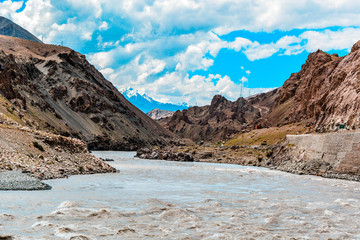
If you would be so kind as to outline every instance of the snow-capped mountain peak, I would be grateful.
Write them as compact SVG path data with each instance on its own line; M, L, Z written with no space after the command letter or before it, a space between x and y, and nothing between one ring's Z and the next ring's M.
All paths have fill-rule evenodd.
M189 105L185 103L182 104L164 103L157 101L149 96L143 91L135 89L129 87L127 88L121 89L120 91L126 99L141 110L146 113L154 109L168 110L171 111L181 110L189 108Z

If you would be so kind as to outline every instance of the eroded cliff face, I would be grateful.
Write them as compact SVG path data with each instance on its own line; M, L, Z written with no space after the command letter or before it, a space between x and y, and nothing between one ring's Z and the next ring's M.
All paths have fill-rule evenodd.
M195 141L207 140L211 141L227 139L234 134L248 127L252 123L254 119L258 119L260 116L260 111L243 98L239 98L236 102L232 102L217 94L212 100L211 104L203 107L192 107L187 110L179 111L175 112L171 118L162 121L163 124L171 131L175 133L180 137L193 139Z
M146 145L162 145L168 143L174 135L160 126L125 99L109 81L88 62L84 56L68 48L40 43L4 36L0 36L0 93L15 104L32 118L25 124L31 127L48 130L62 135L76 137L85 141L91 149L133 150Z

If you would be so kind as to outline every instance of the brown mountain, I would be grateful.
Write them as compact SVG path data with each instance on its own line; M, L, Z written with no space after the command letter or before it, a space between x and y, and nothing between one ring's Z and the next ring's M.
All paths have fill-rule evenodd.
M299 122L305 120L310 121L318 131L332 131L338 129L339 125L344 125L348 128L358 128L360 124L360 41L353 46L351 52L342 58L335 54L330 55L320 50L310 54L306 62L298 73L294 73L284 84L281 91L272 108L271 112L267 118L270 124ZM282 110L282 116L276 113Z
M85 141L91 149L104 149L129 150L148 145L166 144L174 135L163 128L126 100L109 81L108 81L86 60L85 56L68 48L40 43L6 36L0 36L0 94L12 101L18 114L30 116L23 124L67 136L77 137Z
M181 137L192 139L196 141L205 140L218 140L225 139L247 127L256 119L260 118L260 111L243 98L239 98L236 102L232 102L217 94L212 100L211 104L203 107L192 107L187 110L178 111L170 118L161 121L164 126Z
M216 113L210 111L221 97L216 96L210 106L190 108L188 111L176 112L172 118L162 121L162 124L175 133L182 137L187 137L197 140L216 140L225 138L243 129L259 128L268 127L300 122L305 122L317 131L324 132L336 131L342 125L349 129L355 129L360 127L360 41L352 47L351 53L341 58L336 54L331 55L319 50L310 54L298 73L293 73L283 86L272 91L254 96L247 99L238 100L232 103L228 101L221 101L223 107L217 108ZM242 107L234 111L232 106L240 103Z

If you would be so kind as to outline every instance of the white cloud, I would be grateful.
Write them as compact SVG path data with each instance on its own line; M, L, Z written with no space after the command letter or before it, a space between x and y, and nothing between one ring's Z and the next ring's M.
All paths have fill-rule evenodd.
M360 28L346 28L338 31L333 31L327 30L320 32L311 31L307 31L301 34L299 38L307 41L305 47L308 52L312 52L318 50L316 49L321 49L325 51L347 49L351 49L352 45L360 39Z
M99 71L107 78L111 78L109 77L114 73L114 69L109 68L105 68Z
M100 30L104 31L109 29L109 24L105 21L103 21L99 27L99 31Z
M24 10L20 12L11 12L11 19L18 24L37 36L44 36L46 39L46 35L50 32L51 27L59 16L60 12L51 4L50 0L30 0L26 2L26 6Z
M11 0L6 0L8 1L0 2L0 16L1 16L5 17L10 18L12 14L21 8L23 4L23 1L18 2L14 2Z
M102 69L107 68L109 68L113 63L114 58L112 50L108 52L99 52L88 56L88 60L98 68Z
M277 52L278 52L278 48L276 45L272 44L265 44L261 45L257 43L258 44L253 44L255 45L251 47L246 49L244 52L244 53L250 61L258 60L260 59L267 58L273 55Z
M248 80L247 78L243 76L240 80L240 82L243 84L249 81Z
M78 16L83 16L87 17L90 16L94 16L95 18L99 18L101 17L103 12L100 0L86 0L86 2L77 0L65 0L64 3L65 1L68 5L68 7L75 11Z
M251 61L267 58L277 53L281 55L296 55L306 50L308 52L313 52L319 49L324 51L337 50L350 50L354 43L360 40L360 28L346 28L334 31L328 29L321 31L306 31L298 36L285 36L278 40L277 42L268 44L263 44L261 45L255 42L255 43L244 51L244 53L248 58Z
M220 51L226 49L245 54L249 60L254 61L277 55L295 55L304 51L311 52L319 48L324 50L349 49L360 37L360 16L358 12L360 2L348 0L337 1L331 0L311 0L305 1L269 0L184 0L180 1L162 0L134 0L118 1L115 5L113 0L91 0L84 2L76 0L53 1L49 0L27 0L24 11L16 12L22 6L22 2L6 1L0 2L0 14L10 18L36 35L49 43L58 44L63 40L65 45L78 49L92 41L99 47L87 55L90 61L97 66L106 77L117 85L128 87L147 89L149 95L164 99L184 101L181 98L204 103L209 100L214 93L221 93L230 98L238 96L238 86L227 76L206 74L189 77L188 72L209 69L214 63ZM285 36L271 43L263 44L244 38L238 37L228 42L217 36L237 30L259 31L288 30L295 29L310 29L297 36ZM332 26L346 27L338 30L315 30ZM111 39L106 34L113 26L115 30ZM246 69L247 77L252 73Z

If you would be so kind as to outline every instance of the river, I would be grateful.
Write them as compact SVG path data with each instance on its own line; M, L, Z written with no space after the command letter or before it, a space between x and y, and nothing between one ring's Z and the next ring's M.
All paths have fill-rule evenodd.
M93 152L96 156L116 159L110 164L119 169L121 173L72 176L66 179L44 181L53 187L51 191L17 192L0 192L0 236L11 235L16 239L179 239L339 239L360 239L360 183L356 182L322 178L313 176L301 176L260 168L225 164L172 162L153 160L145 160L134 158L134 152Z

